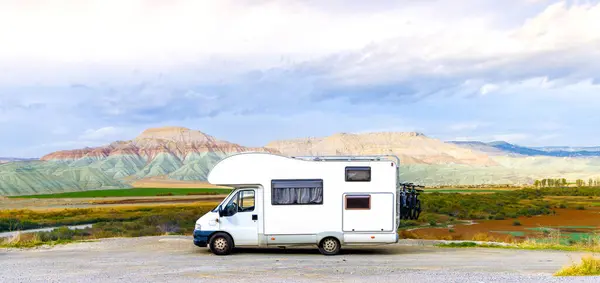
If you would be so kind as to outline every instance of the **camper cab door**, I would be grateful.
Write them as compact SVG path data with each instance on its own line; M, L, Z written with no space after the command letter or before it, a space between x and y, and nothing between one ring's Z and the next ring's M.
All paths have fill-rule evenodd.
M258 238L259 218L261 218L262 208L259 204L262 204L262 194L259 194L260 190L256 188L239 188L223 206L223 216L219 218L220 226L220 230L225 231L232 235L234 241L236 246L254 246L258 245Z

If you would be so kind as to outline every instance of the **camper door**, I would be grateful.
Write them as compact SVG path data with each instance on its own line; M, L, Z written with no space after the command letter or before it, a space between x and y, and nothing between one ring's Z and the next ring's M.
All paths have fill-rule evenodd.
M225 231L231 234L235 242L236 246L253 246L258 245L259 219L262 213L262 190L255 188L242 188L237 191L223 207L223 217L220 217L220 230Z

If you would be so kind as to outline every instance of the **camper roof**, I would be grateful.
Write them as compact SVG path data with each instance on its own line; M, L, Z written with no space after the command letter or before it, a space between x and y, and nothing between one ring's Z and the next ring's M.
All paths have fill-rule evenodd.
M396 170L398 170L399 160L397 156L307 156L291 157L265 152L243 152L226 157L217 162L207 176L209 183L216 185L230 186L231 185L242 185L259 184L265 180L270 178L275 172L279 171L278 175L288 175L297 174L293 171L285 172L280 172L281 168L287 167L302 171L309 171L315 169L309 163L316 162L318 163L330 161L345 162L369 162L373 161L378 162L392 161L396 166Z
M400 161L398 157L393 155L384 155L362 156L345 156L334 156L291 156L291 158L304 160L311 161L378 161L394 159L398 165Z

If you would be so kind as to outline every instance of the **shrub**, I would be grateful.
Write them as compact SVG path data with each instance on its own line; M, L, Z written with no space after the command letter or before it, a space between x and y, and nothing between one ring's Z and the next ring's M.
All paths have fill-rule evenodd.
M410 227L417 226L420 224L417 221L413 220L400 220L400 225L398 225L402 228L403 227Z
M504 215L499 214L495 216L494 215L494 220L503 220L505 219Z
M453 234L451 235L452 239L453 240L461 240L462 238L462 234Z
M401 232L400 230L400 238L407 239L415 239L419 238L419 236L413 232L411 231L402 230Z
M577 264L574 263L570 266L564 267L553 275L557 276L589 276L600 275L600 258L595 258L591 256L586 256L582 258L581 263Z
M585 210L585 207L583 205L579 205L575 208L578 210Z
M487 233L477 233L473 236L472 240L475 241L492 241L495 239L492 236Z
M516 220L514 221L513 222L513 226L521 226L521 225L520 221Z
M453 237L450 235L438 235L437 234L436 239L441 240L453 240Z
M478 246L477 243L473 242L460 242L458 243L450 243L438 244L438 246L447 247L474 247Z

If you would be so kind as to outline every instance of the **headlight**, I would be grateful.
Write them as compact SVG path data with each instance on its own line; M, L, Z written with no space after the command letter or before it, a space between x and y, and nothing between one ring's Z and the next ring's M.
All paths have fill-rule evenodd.
M201 225L197 223L195 225L195 230L201 230Z

